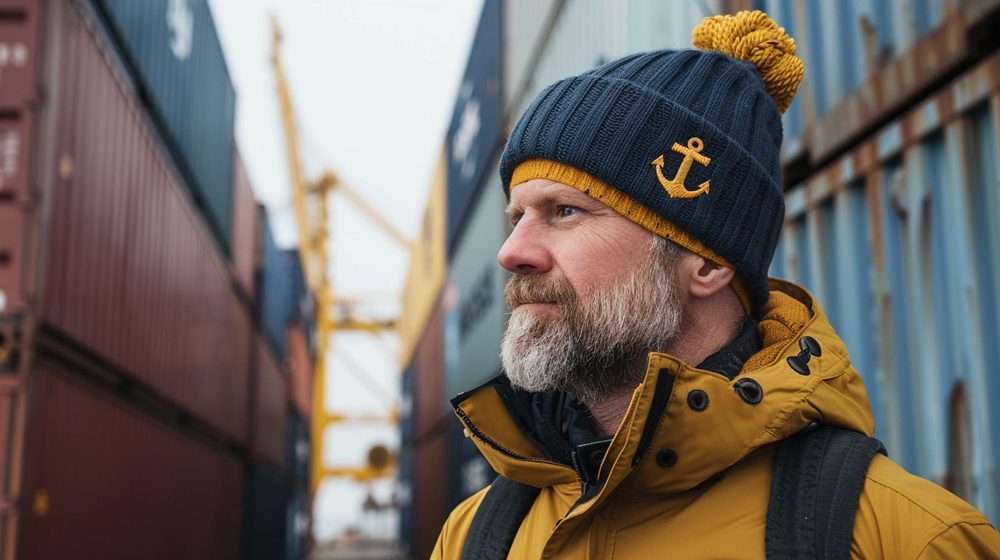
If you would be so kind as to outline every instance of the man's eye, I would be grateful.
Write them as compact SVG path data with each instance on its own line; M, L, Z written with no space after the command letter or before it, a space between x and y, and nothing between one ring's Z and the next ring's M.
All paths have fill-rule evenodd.
M557 207L557 215L560 217L567 217L572 215L578 212L579 210L578 208L571 206L562 205Z

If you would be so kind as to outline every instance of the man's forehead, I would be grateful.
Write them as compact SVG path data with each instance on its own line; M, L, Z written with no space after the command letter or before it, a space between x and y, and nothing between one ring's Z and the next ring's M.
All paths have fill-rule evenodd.
M518 185L511 189L510 202L506 209L506 213L521 210L525 207L556 203L563 204L582 204L603 206L603 204L574 187L548 179L533 179Z

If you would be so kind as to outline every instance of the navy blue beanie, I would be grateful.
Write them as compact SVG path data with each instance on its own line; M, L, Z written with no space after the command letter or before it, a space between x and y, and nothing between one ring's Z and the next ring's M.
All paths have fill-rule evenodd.
M559 81L542 91L516 123L500 161L500 173L507 196L513 186L535 178L546 178L578 188L647 229L717 263L736 269L735 289L747 310L757 314L768 301L767 274L784 217L779 158L782 139L781 113L791 101L803 73L793 41L762 12L742 12L736 15L707 18L694 32L695 45L706 50L661 51L631 55L585 73Z

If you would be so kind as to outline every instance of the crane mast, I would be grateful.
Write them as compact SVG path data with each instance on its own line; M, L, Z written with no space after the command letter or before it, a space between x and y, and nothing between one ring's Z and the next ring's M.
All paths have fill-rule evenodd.
M281 33L276 21L272 17L272 63L276 78L298 234L298 247L309 290L316 295L315 347L316 353L312 416L310 423L311 448L310 493L314 495L321 482L328 477L347 476L360 482L393 475L394 461L385 458L384 448L374 447L369 457L379 457L365 466L345 468L329 468L323 464L324 436L327 427L335 423L355 422L398 423L398 415L394 408L387 416L352 416L328 412L325 406L328 358L332 347L332 335L335 330L356 330L375 334L396 328L395 320L366 320L353 315L350 303L334 299L330 274L328 208L331 192L340 192L375 225L410 252L413 244L332 172L327 170L315 181L307 181L302 171L293 104L280 54ZM335 303L344 307L345 313L335 314Z

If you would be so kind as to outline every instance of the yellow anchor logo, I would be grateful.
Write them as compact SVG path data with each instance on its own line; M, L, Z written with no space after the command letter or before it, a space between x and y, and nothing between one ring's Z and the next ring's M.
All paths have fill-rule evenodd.
M652 162L660 183L671 198L693 198L709 192L709 181L707 180L700 184L697 190L688 190L684 184L688 172L695 161L706 167L711 163L711 158L700 154L704 147L702 140L693 136L687 143L686 147L675 142L671 149L676 152L682 154L684 157L674 178L667 180L662 171L665 161L663 154Z

